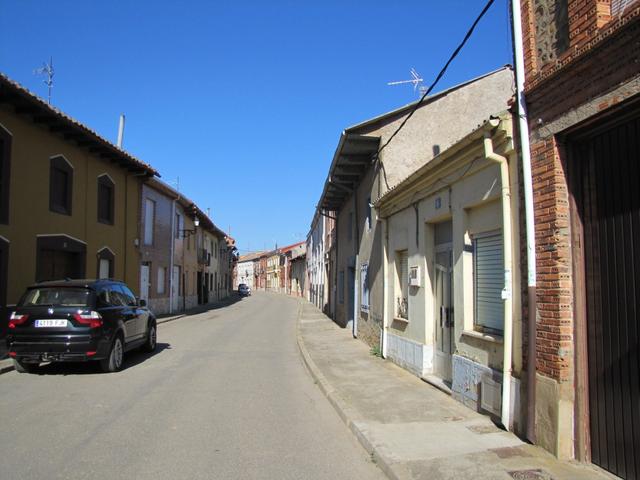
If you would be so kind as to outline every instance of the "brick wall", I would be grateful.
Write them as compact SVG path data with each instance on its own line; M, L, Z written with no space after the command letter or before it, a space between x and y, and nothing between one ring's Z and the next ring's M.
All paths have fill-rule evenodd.
M575 124L576 110L586 108L587 116L594 116L611 105L626 100L623 95L610 97L607 101L593 101L638 76L640 68L640 2L632 3L621 17L610 18L610 0L567 0L568 17L569 48L554 60L541 65L536 42L536 9L542 2L534 0L522 0L522 22L526 77L526 93L530 127L537 265L537 372L560 382L571 382L573 377L574 338L572 266L568 190L563 159L565 155L557 133ZM551 0L542 3L548 8L553 8ZM631 88L626 95L640 94Z

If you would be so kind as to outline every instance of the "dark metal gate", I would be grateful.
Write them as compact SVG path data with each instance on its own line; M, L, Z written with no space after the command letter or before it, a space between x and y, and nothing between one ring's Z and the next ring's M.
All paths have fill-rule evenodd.
M640 479L640 362L639 357L640 295L640 118L636 110L635 116L592 130L586 136L570 139L569 158L569 169L574 197L583 228L584 273L588 370L588 402L591 455L592 462L625 479Z

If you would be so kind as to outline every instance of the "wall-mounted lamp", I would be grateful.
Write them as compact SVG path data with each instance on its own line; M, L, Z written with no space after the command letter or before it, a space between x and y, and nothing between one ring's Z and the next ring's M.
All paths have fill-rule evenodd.
M181 230L184 239L196 233L196 230L200 223L198 217L195 217L193 222L194 224L194 228L192 229L185 229Z

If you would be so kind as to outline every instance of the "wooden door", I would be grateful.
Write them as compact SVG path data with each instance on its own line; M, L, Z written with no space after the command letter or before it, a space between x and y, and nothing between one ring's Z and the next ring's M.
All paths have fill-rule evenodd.
M583 296L586 309L586 335L587 339L589 423L592 462L624 479L640 479L640 359L639 355L640 303L640 119L637 113L622 122L601 127L582 137L571 139L569 154L572 188L582 226L585 292L576 292Z

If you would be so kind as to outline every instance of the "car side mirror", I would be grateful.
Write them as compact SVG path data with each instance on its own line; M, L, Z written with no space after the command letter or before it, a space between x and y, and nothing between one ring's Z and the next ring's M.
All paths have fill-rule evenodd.
M139 299L139 303L138 301L140 307L146 307L147 305L147 303L145 299Z

